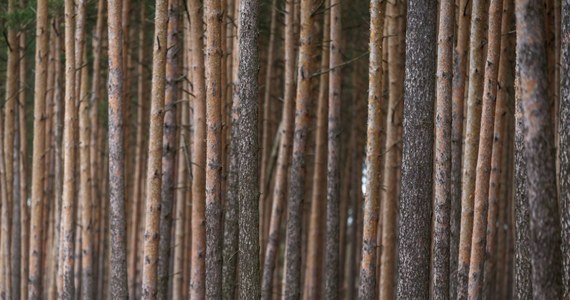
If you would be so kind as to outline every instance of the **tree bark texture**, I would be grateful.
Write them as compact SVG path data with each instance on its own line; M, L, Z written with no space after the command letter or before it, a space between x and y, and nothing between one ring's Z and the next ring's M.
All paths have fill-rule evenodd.
M433 123L435 95L435 77L427 74L435 74L437 4L432 1L409 1L408 6L406 41L406 65L403 122L403 160L401 178L401 191L399 219L399 276L397 288L397 297L403 299L425 299L429 297L430 257L430 232L432 205L431 206L433 161Z

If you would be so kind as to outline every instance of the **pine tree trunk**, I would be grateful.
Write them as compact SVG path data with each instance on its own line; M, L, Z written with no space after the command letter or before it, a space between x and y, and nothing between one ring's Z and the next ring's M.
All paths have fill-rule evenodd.
M461 220L457 276L457 295L458 299L467 299L468 293L468 277L472 238L473 224L474 195L476 180L476 168L478 152L479 137L481 122L481 100L483 92L483 75L485 54L482 46L486 21L485 8L486 0L474 0L472 5L471 32L469 47L469 78L467 106L467 117L465 125L465 142L462 169Z
M108 174L109 178L109 193L110 197L109 206L110 242L111 246L110 257L110 296L114 299L127 299L128 295L126 260L127 260L126 237L126 230L124 168L124 150L123 143L124 139L123 122L123 63L123 37L121 33L121 1L108 1L109 74L108 85L109 104L108 108L109 128L108 138L109 152ZM101 210L105 215L106 210Z
M436 26L437 6L434 1L411 1L408 5L406 40L406 67L404 100L403 147L403 160L401 178L401 194L399 219L400 224L399 233L399 263L398 298L407 299L414 297L426 299L429 297L430 249L431 206L433 161L433 122L435 94L435 77L424 74L435 74L436 34Z
M451 178L450 229L451 234L450 239L450 298L455 300L457 293L457 277L461 218L462 168L463 134L465 86L469 47L468 49L471 11L470 12L471 1L467 0L460 0L459 3L457 19L457 40L453 55L452 111Z
M367 173L366 194L364 205L364 221L362 251L362 260L360 264L360 276L359 299L376 299L376 264L377 248L376 250L378 222L380 208L381 158L382 147L381 142L382 112L381 108L383 89L382 74L382 53L384 25L385 3L377 0L371 0L371 6L370 39L369 78L368 103L368 114L366 156Z
M190 287L190 299L196 300L205 298L205 256L206 248L205 215L205 179L206 157L206 96L204 72L204 67L203 42L202 38L203 34L202 12L201 5L199 0L188 0L188 5L190 17L191 34L190 39L193 46L192 61L193 94L196 96L193 103L194 109L194 119L193 124L195 125L192 176L192 214L191 218L192 226L191 264Z
M495 274L504 275L501 273L496 272L496 266L503 262L497 254L498 252L498 236L497 231L503 230L498 223L500 213L502 214L506 208L504 205L505 199L505 195L501 192L508 188L505 175L509 171L505 168L508 154L506 151L509 134L507 123L508 119L508 79L507 77L512 69L511 60L513 56L511 39L509 35L502 34L500 38L500 60L499 60L494 123L493 144L489 185L488 207L486 237L486 244L483 281L483 292L482 297L486 299L492 296L492 287L496 280ZM501 33L510 31L512 23L513 1L509 0L503 0ZM499 208L503 205L503 209Z
M570 0L562 0L562 27L561 36L563 37L561 41L561 68L560 73L561 77L560 92L561 99L560 110L560 123L559 127L560 143L560 200L562 232L562 247L563 269L564 297L566 298L570 297Z
M290 169L287 208L287 223L285 256L284 299L292 300L300 298L301 284L301 261L302 205L305 195L306 165L306 152L309 132L311 103L312 98L311 94L312 78L315 69L313 56L315 51L314 17L313 12L317 4L312 0L301 0L301 13L300 47L298 57L297 90L296 99L294 136Z
M305 270L303 293L303 299L320 299L319 295L321 282L320 275L322 272L322 253L320 252L322 245L321 241L322 233L322 216L325 212L323 211L326 188L327 146L328 93L329 83L329 73L327 70L329 67L329 47L323 46L321 58L321 72L325 72L320 77L318 101L316 111L315 153L312 182L312 187L310 205L309 223L307 235L307 244ZM328 10L324 12L323 21L323 34L322 41L325 46L330 40L330 15ZM325 0L325 5L329 7L329 2Z
M295 45L294 12L295 0L286 0L286 11L288 12L285 17L285 84L280 143L277 161L277 167L275 179L275 184L271 198L273 202L268 236L264 260L261 290L262 299L267 300L272 298L272 289L273 273L275 268L279 247L280 237L281 217L286 196L288 179L287 175L290 159L293 138L295 99L295 55L296 57Z
M489 181L491 170L492 151L494 138L493 134L496 103L497 87L497 81L501 39L501 30L502 0L491 0L489 11L489 28L487 40L488 42L487 60L485 65L484 86L484 90L482 102L482 110L479 141L479 148L477 162L475 190L474 193L474 209L472 241L472 246L470 258L470 264L468 284L468 293L469 299L480 299L483 285L483 281L485 257L487 222L489 200Z
M453 2L449 0L440 2L439 15L439 22L437 68L437 87L436 96L435 139L434 186L434 214L433 218L434 228L434 237L432 249L433 256L432 263L432 295L433 299L449 299L449 282L450 220L451 180L451 138L452 106L452 59L454 12Z
M63 145L63 149L65 154L63 160L63 181L62 204L60 231L61 232L59 260L60 260L59 271L62 280L62 284L58 289L58 297L69 298L75 297L74 271L75 269L75 230L74 217L76 193L75 186L75 176L76 150L75 152L77 108L76 91L76 78L75 29L75 14L76 14L74 1L68 0L65 3L65 91Z
M28 299L33 300L40 299L42 290L41 275L42 244L41 237L42 228L43 192L44 157L45 137L45 97L47 74L47 53L49 32L48 27L48 5L47 0L39 0L37 3L36 18L36 39L34 101L34 125L32 167L31 200L31 212L29 262L29 280Z
M143 255L144 259L142 278L142 299L157 299L157 275L159 247L159 233L162 172L163 128L165 88L165 72L167 45L167 12L168 0L161 0L156 2L153 59L151 94L151 106L150 111L148 160L146 182L145 224L144 229Z
M174 182L175 176L176 136L177 131L176 116L176 111L178 99L178 86L177 82L179 75L178 59L179 48L179 7L178 0L170 0L168 10L167 54L166 71L166 84L164 108L164 132L162 150L162 184L160 214L160 233L159 252L158 275L158 299L168 299L168 293L169 281L171 278L169 270L170 262L172 223L172 208L174 200L175 190Z
M562 262L560 248L561 243L559 215L556 189L554 139L548 96L548 81L546 63L546 55L544 45L544 19L542 2L534 0L517 0L515 5L517 28L517 64L520 69L521 100L523 111L523 121L527 130L524 135L524 158L526 162L528 200L530 220L530 254L532 269L532 278L533 298L538 299L558 299L562 297L562 274L561 266Z

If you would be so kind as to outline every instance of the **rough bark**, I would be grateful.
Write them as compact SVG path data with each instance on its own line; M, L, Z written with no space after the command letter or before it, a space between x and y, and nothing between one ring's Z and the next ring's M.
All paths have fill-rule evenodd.
M285 254L284 299L292 300L300 298L301 284L301 256L302 210L305 193L306 165L306 153L310 123L311 97L312 75L315 70L313 55L315 51L315 40L314 24L315 17L313 13L317 3L313 0L301 0L300 6L300 46L298 56L296 106L295 111L295 123L291 163L290 167L287 209L286 243Z
M468 48L471 12L470 9L472 1L466 0L461 0L459 3L457 21L457 40L453 55L452 118L451 182L450 229L451 234L450 239L450 298L455 300L457 293L457 277L459 246L461 215L461 202L462 184L461 180L462 172L463 131L464 111L465 86L469 48Z
M483 42L486 22L485 6L486 0L475 0L472 4L472 11L469 48L469 80L467 100L467 116L465 126L465 143L462 170L461 218L457 276L457 295L458 299L467 299L468 295L468 278L473 226L474 193L477 173L476 169L481 121L481 109L483 89L483 82L484 60L485 55Z
M203 299L205 296L205 254L206 250L205 213L205 180L206 158L206 101L204 71L204 67L203 42L202 38L203 34L202 13L201 5L199 0L188 0L188 4L191 30L190 39L192 45L199 45L193 47L192 56L192 70L194 102L193 101L194 115L194 123L195 128L194 137L194 148L192 162L192 214L191 218L192 226L191 263L190 288L190 299Z
M151 106L150 110L148 160L147 166L145 216L143 251L142 299L155 299L157 295L157 275L159 247L159 229L161 206L162 165L163 135L164 102L165 94L165 71L167 47L168 0L161 0L156 2L155 15L155 24L153 54L153 61L151 93Z
M124 154L123 143L124 139L123 122L123 67L122 62L123 48L121 24L121 1L108 1L109 72L108 86L109 104L108 108L109 122L109 131L108 135L109 151L108 175L109 179L109 214L110 242L111 246L110 257L110 296L114 299L127 299L128 295L127 276L126 225L125 213Z
M435 139L434 184L434 210L433 223L434 237L432 249L433 256L432 261L432 299L449 299L449 277L450 225L451 177L451 158L452 88L452 60L454 13L453 0L440 1L439 16L438 43L436 94Z
M519 65L516 66L515 89L516 108L515 119L515 150L514 154L515 184L515 231L516 235L515 240L515 279L514 288L517 299L532 299L532 289L531 280L532 272L530 258L530 232L529 217L528 194L526 189L527 181L526 160L524 156L525 147L524 138L527 129L523 121L523 111L521 93L519 70Z
M509 120L507 115L509 111L508 103L509 99L508 86L508 78L509 74L512 70L511 60L514 53L510 36L506 34L501 34L500 57L498 69L496 105L494 120L494 128L491 165L491 170L489 182L488 207L486 237L486 244L483 280L483 298L488 299L492 294L492 288L495 283L496 273L503 277L503 272L498 274L496 265L501 264L506 257L499 257L498 245L498 231L504 231L499 223L499 214L504 214L506 198L503 191L509 188L506 175L509 171L505 168L507 160L506 154L507 146L509 134L507 121ZM512 23L513 9L513 0L503 0L501 32L504 33L510 31Z
M561 51L561 68L560 73L561 77L560 92L561 99L560 108L560 123L559 127L560 143L560 194L562 234L563 281L564 283L564 298L570 297L570 0L562 0Z
M158 273L158 299L167 299L170 276L170 264L172 221L172 210L175 192L174 187L175 176L176 136L177 130L176 117L176 113L178 98L178 86L177 82L179 76L178 55L180 47L179 44L179 0L170 0L168 8L167 54L166 71L166 82L164 106L164 112L162 156L162 183L160 213L160 231Z
M376 277L377 235L380 206L381 164L381 156L382 148L381 141L382 113L381 106L383 90L382 50L384 26L385 2L374 0L370 4L370 42L369 47L370 51L369 66L368 113L366 156L367 173L366 194L364 205L364 220L362 250L362 259L360 263L360 283L358 295L359 299L376 299Z
M329 76L329 71L319 76L319 91L316 110L315 155L313 166L311 199L310 205L309 224L307 234L307 244L303 293L303 299L319 299L323 257L320 252L322 245L322 234L323 228L322 223L324 211L323 210L326 197L324 194L328 186L326 181L327 153L327 130L328 108ZM323 21L323 35L322 40L323 44L320 64L321 70L325 70L329 68L329 47L325 47L330 41L330 14L328 10L324 12ZM325 6L329 6L330 1L325 1ZM326 271L333 271L327 268Z
M0 272L0 296L4 299L12 299L11 276L10 249L10 209L8 201L6 176L5 157L4 148L0 147L0 194L1 200L0 205L0 214L1 218L0 223L0 261L4 267ZM3 124L0 124L0 136L3 136L5 133ZM4 123L4 116L0 114L0 122Z
M420 298L425 299L429 297L430 249L431 206L433 159L433 122L435 94L435 77L425 74L435 74L436 34L437 4L433 1L409 1L408 6L406 41L406 67L404 101L403 144L403 160L401 178L401 192L399 220L399 261L398 298L407 299Z
M204 3L204 19L206 23L205 66L206 90L206 131L207 135L206 156L206 178L205 182L206 222L206 298L217 299L221 298L222 272L222 244L223 240L221 206L221 195L222 139L221 132L222 124L221 111L222 101L221 94L223 87L221 81L221 62L222 58L221 37L221 27L223 19L223 13L220 0L212 0Z
M520 73L520 79L521 99L523 111L523 120L526 130L524 137L524 157L526 161L528 201L530 220L530 254L532 269L532 286L534 299L557 299L562 298L561 241L555 172L555 163L554 140L548 96L548 81L544 43L545 39L543 7L541 1L531 0L517 0L515 4L517 36L517 63Z
M41 241L42 229L42 218L43 202L42 204L43 190L44 157L45 137L45 94L47 81L48 43L48 0L40 0L37 2L36 19L36 40L35 63L34 108L34 129L32 163L31 200L30 245L29 254L29 275L28 280L29 284L28 295L28 299L33 300L40 299L42 290L41 281L41 273L42 245Z
M239 264L238 275L239 299L260 299L259 250L259 194L258 131L258 118L257 114L258 88L259 55L257 50L258 32L258 18L259 4L257 0L240 0L239 61L239 87L240 111L238 124L240 138L238 143L239 161L238 169L242 177L239 183Z
M491 165L493 142L494 138L493 134L496 103L498 68L499 63L500 47L502 4L502 0L491 0L489 10L489 28L487 40L488 43L487 60L485 67L484 86L479 142L479 148L477 162L475 190L474 193L474 212L469 274L468 285L468 295L469 299L481 299L482 295L483 277L484 271L486 240L487 220L489 200L489 181L491 170Z
M266 300L272 298L272 281L277 257L277 253L279 249L281 217L287 191L287 175L290 159L293 137L294 116L295 104L295 44L294 13L293 15L295 0L288 0L286 3L285 30L285 73L284 77L285 84L280 143L277 161L277 167L275 179L275 184L271 198L273 203L272 207L269 231L265 253L262 279L261 290L262 299Z

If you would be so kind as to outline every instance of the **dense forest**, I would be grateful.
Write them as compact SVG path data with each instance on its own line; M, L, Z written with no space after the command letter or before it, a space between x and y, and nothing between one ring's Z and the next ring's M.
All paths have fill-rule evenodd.
M6 0L0 7L0 299L363 299L570 299L570 0Z

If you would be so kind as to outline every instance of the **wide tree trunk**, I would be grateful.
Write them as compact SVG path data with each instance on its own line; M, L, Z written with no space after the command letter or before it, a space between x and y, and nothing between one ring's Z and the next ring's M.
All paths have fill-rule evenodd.
M406 35L406 67L404 101L403 146L403 160L401 178L401 191L399 220L399 275L397 296L402 299L417 298L429 299L431 214L432 210L431 202L433 179L433 140L435 89L435 70L437 5L435 1L421 0L408 2L407 28Z
M528 199L530 222L530 254L532 269L532 280L533 298L538 299L558 299L562 298L561 239L556 184L554 141L548 92L549 87L548 83L546 54L544 44L545 39L543 6L541 1L533 0L517 0L515 4L517 36L517 64L519 68L521 100L523 111L523 121L526 128L524 136L524 158L526 162Z

